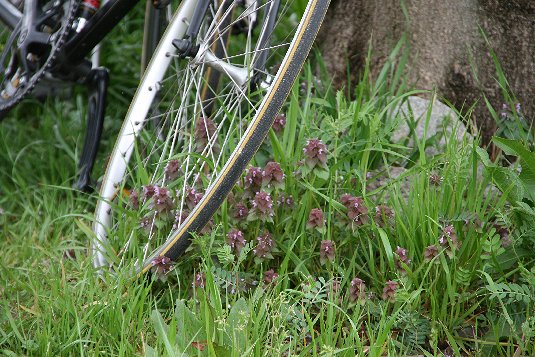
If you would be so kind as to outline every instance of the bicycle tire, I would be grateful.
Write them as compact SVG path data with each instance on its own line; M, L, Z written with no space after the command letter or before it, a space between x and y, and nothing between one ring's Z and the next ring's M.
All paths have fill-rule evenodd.
M200 232L220 206L264 140L275 118L285 101L307 57L328 7L329 0L310 0L293 35L275 76L265 91L258 89L249 93L252 97L264 94L256 109L248 97L241 100L249 102L254 110L254 116L247 124L246 132L233 127L225 134L227 139L231 134L239 131L240 141L231 151L220 171L212 179L206 168L204 158L196 166L200 174L211 178L205 193L194 205L186 218L182 220L188 172L183 173L182 197L177 190L175 200L182 200L181 207L174 212L181 218L165 237L157 236L158 242L150 250L143 248L143 256L136 268L137 273L144 273L151 269L159 258L177 259L188 248L192 233ZM157 165L153 177L144 188L151 186L157 172L162 183L166 183L166 174L161 172L161 166L172 161L172 149L167 160L153 163L139 159L145 148L140 143L143 139L142 129L152 123L146 117L152 104L146 104L148 95L151 102L156 96L153 92L163 66L169 67L173 56L170 43L176 34L185 31L184 25L178 24L193 11L186 0L178 9L155 54L136 93L113 150L105 172L95 213L94 234L91 249L94 266L99 269L108 266L117 268L123 264L127 251L138 249L135 245L139 228L121 224L130 217L128 202L132 203L132 197L122 197L126 187L132 196L137 191L128 189L127 182L139 184L139 177L133 178L133 171L143 177L146 168ZM152 232L159 229L155 221L159 214L156 198L147 193L143 202L139 204L152 209L152 225L145 246L149 245L155 237ZM173 130L175 121L171 129L164 132L163 125L157 129L158 134L150 139L159 142L162 133L176 140L179 130ZM198 117L196 111L189 124L192 128L200 121L207 134L209 117ZM208 145L204 150L216 151L218 143L208 135ZM181 97L180 110L189 108L184 102L189 103L185 97ZM112 241L121 242L122 246L114 247ZM218 160L214 160L216 165L224 154L218 153ZM135 152L135 165L129 162ZM169 193L167 189L159 187L160 192ZM241 106L234 114L241 116ZM190 149L194 135L190 135L189 144ZM188 161L193 155L190 151L186 156ZM145 113L138 112L140 107L145 108ZM275 47L269 46L270 56ZM267 51L261 46L258 52ZM217 33L225 32L217 27ZM181 115L178 109L173 115ZM193 182L198 183L198 175ZM239 15L236 21L242 21ZM272 39L275 34L268 34ZM231 78L231 85L236 82ZM248 30L249 37L253 31ZM145 152L151 153L153 148Z

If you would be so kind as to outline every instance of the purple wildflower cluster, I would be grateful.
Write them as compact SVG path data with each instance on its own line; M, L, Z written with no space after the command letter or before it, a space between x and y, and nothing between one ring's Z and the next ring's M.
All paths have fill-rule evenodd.
M359 226L364 224L368 222L368 210L366 206L363 198L359 197L355 197L348 194L343 194L340 199L340 201L347 209L347 216L352 224Z
M390 280L385 283L385 287L383 288L382 299L390 302L394 302L396 297L396 293L399 286L397 282Z
M314 138L307 141L303 151L305 159L305 163L309 169L319 168L326 169L327 167L327 147L320 139Z
M190 211L186 209L182 210L175 210L175 218L173 226L173 229L177 230L180 226L190 214Z
M246 244L246 240L245 240L243 232L235 228L233 228L228 232L226 241L227 243L232 249L236 254L239 254L241 250Z
M249 191L248 192L253 194L261 190L263 179L263 170L259 167L250 167L246 170L245 183L245 189Z
M411 261L408 257L408 253L407 249L397 246L397 248L395 252L395 263L396 267L400 273L404 274L406 273L405 266L409 266L411 262Z
M309 229L316 229L320 231L324 231L325 223L324 214L322 210L318 208L313 208L310 212L308 220L306 226Z
M289 195L286 195L282 193L280 193L277 198L277 204L280 208L281 207L293 208L294 204L294 201L293 196Z
M503 103L502 105L502 109L500 113L501 118L504 119L508 117L512 111L512 110L507 103ZM521 114L521 104L517 102L516 104L515 102L514 110L517 114Z
M272 126L273 130L278 134L282 133L286 124L286 116L283 114L278 114L275 118Z
M251 202L252 207L250 211L249 210L249 215L248 220L254 220L259 219L262 221L267 221L272 222L272 218L274 214L273 207L273 201L270 195L267 192L261 191L257 192L254 198Z
M205 273L203 273L199 272L195 274L194 280L192 284L193 287L202 289L205 287L206 283L206 278Z
M323 240L321 241L320 250L320 262L323 266L327 261L332 262L334 261L335 257L335 244L333 241L327 240Z
M196 145L196 149L199 153L203 152L208 145L213 143L213 150L217 152L217 143L213 141L216 139L214 135L215 135L217 129L216 125L212 120L208 118L201 117L196 121L195 126L194 133Z
M435 245L429 245L431 246L427 246L424 251L424 261L429 262L433 260L434 258L438 256L439 252L439 248Z
M129 207L134 210L138 210L139 208L139 196L138 191L134 189L135 190L130 191L129 196Z
M269 189L273 188L280 189L284 187L284 181L285 175L282 170L279 163L272 161L267 163L262 173L262 185Z
M460 244L453 225L449 224L451 225L446 225L443 229L442 235L440 237L438 241L440 245L447 252L448 256L452 257L454 253L453 252L459 248Z
M433 173L429 175L429 182L432 186L436 186L437 187L441 185L443 181L443 177L437 174L437 173Z
M178 160L169 160L166 165L165 168L165 174L167 181L170 181L175 179L179 176L180 172L180 164Z
M274 283L274 282L279 276L273 269L267 270L269 271L264 272L264 275L263 280L264 286L267 286Z
M188 208L188 209L192 210L200 201L204 195L203 193L199 191L195 188L194 187L186 186L185 191L185 195L184 200ZM177 190L176 194L178 198L181 194L181 190Z
M238 221L246 219L248 215L249 211L246 204L242 202L238 202L235 206L232 215L233 218Z
M366 298L366 286L363 280L357 277L356 277L351 281L350 285L349 292L350 301L354 303L355 302Z
M501 239L501 245L504 249L508 247L513 243L510 237L510 230L498 224L494 224L493 226L496 230L496 233L498 233Z
M169 212L173 208L174 204L168 189L164 187L154 186L154 193L152 197L152 207L159 213L165 212Z
M392 209L385 205L379 205L375 207L375 214L374 219L376 223L378 226L383 228L387 226L388 225L392 225L394 216L394 212Z
M151 268L151 272L157 277L161 279L165 279L164 276L172 269L173 265L173 263L170 258L164 256L160 256L156 258L151 262L152 267Z
M265 231L264 233L256 238L257 242L256 246L253 250L253 252L259 261L266 259L273 259L272 253L275 248L275 243L270 232Z

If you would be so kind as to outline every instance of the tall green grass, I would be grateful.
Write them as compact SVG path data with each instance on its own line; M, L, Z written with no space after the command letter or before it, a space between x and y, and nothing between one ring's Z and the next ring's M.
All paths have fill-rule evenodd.
M85 117L81 94L72 101L27 105L18 109L0 127L0 257L0 352L4 355L56 356L61 355L208 355L212 356L279 355L370 355L496 355L534 355L534 261L529 230L520 228L530 222L519 211L533 208L528 200L513 202L506 188L501 193L494 172L481 173L480 166L490 166L476 140L447 134L445 150L432 157L425 155L426 140L415 136L412 148L390 141L396 126L416 118L402 117L395 109L410 95L434 95L409 89L403 83L403 52L395 52L377 78L371 78L368 67L355 85L354 99L333 91L326 78L315 79L311 67L307 67L285 106L286 124L283 133L272 132L251 164L262 167L270 160L278 161L286 176L283 189L270 191L273 197L294 196L294 207L276 206L272 222L237 222L232 217L233 201L227 201L219 212L212 233L196 237L190 250L164 279L134 279L128 270L97 276L89 259L87 229L97 197L72 191ZM311 138L321 139L328 149L327 167L320 170L303 170L303 148ZM347 209L340 200L343 194L361 197L369 212L366 224L347 226ZM277 246L272 259L255 260L256 236L269 229ZM243 231L248 243L237 256L225 242L225 235L234 225ZM427 247L437 244L450 224L460 245L445 244L430 261L423 258ZM325 218L325 229L307 229L308 216L313 208L321 208ZM334 260L321 264L321 240L334 241L336 249ZM357 300L351 300L351 282L356 276L364 281L367 290ZM371 188L376 179L387 177L393 166L404 168L402 176L388 179L386 186ZM391 299L383 299L383 290L389 280L399 285ZM377 205L386 205L393 210L393 217L374 217ZM263 284L264 273L272 269L279 275L271 284ZM234 189L234 200L247 202L243 185ZM124 110L121 102L112 100L110 114ZM410 263L400 261L398 246L406 249ZM109 149L114 136L105 132L104 152ZM431 173L441 178L436 185L429 181ZM504 229L509 233L510 244L505 244Z

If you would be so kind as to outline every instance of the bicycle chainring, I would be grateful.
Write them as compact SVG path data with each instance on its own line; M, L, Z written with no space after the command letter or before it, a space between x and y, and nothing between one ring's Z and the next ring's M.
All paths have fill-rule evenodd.
M11 46L4 47L0 54L0 59L4 57L3 63L0 63L0 68L5 73L0 73L0 121L4 118L11 109L30 94L37 84L53 66L58 55L69 36L79 6L82 0L67 0L67 6L66 15L60 13L50 14L50 7L48 13L43 10L43 14L48 22L43 21L42 26L46 26L51 35L49 45L50 49L46 53L44 58L39 58L39 54L29 52L24 60L21 61L20 54L16 49L17 44L20 36L20 26L13 30L15 38L13 40ZM57 1L50 1L42 7L45 11L47 4L52 4L52 12L54 7L59 8ZM9 70L5 68L7 63L11 67ZM52 25L54 20L59 21ZM2 42L0 45L7 45ZM36 65L31 65L33 61ZM32 61L34 57L36 60Z

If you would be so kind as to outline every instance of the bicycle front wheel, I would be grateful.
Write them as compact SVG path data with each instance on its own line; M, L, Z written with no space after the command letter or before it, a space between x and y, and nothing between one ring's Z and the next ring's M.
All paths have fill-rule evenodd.
M175 260L187 249L192 234L203 229L224 200L263 141L282 106L307 56L328 7L328 0L311 0L305 7L300 0L237 1L229 0L211 1L195 40L184 38L198 0L186 0L179 7L160 43L133 100L109 161L100 191L101 198L97 204L92 251L95 267L110 266L121 269L134 261L137 272L145 272L163 261Z

